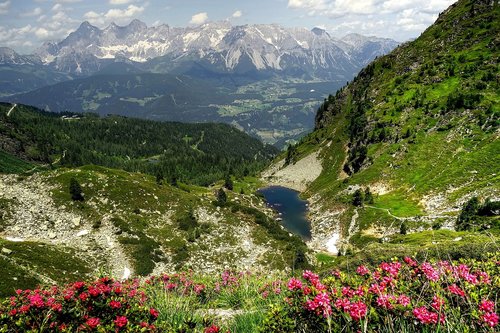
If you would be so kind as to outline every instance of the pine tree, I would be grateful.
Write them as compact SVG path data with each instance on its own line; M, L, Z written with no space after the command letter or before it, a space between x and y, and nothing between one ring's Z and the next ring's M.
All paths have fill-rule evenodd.
M352 202L354 206L358 206L358 207L363 205L363 191L362 193L361 189L357 189L354 193Z
M83 201L84 199L81 187L79 183L75 178L71 178L70 180L69 191L71 195L72 200L77 201Z
M156 182L158 185L162 185L163 183L164 178L163 173L161 169L158 169L156 173Z
M170 185L171 185L175 187L179 186L178 185L177 179L176 176L172 176L170 180Z
M471 230L474 223L477 217L477 214L480 207L479 201L477 197L473 197L464 204L461 212L457 220L456 224L456 228L458 231Z
M230 175L228 175L230 174L226 175L224 185L225 188L232 191L234 186L233 182Z
M225 204L227 201L227 196L223 188L221 188L217 191L216 196L217 202L220 204Z
M407 227L405 222L403 222L402 224L401 222L400 229L400 234L402 235L406 235L407 233Z
M371 192L369 187L368 186L365 190L364 201L368 203L369 204L373 204L374 202L373 196Z

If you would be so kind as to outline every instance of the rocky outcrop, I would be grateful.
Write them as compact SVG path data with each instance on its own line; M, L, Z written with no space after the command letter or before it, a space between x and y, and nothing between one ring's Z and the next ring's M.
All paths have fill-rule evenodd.
M46 183L38 173L24 180L19 181L16 175L6 175L0 176L0 198L10 200L15 203L10 205L6 220L4 229L0 236L8 240L23 241L33 241L56 245L62 245L78 249L82 259L86 261L90 258L99 259L93 263L97 270L101 264L115 276L120 277L127 268L132 266L116 238L116 230L109 220L109 216L104 216L98 229L92 228L92 223L83 216L70 210L65 206L57 206L49 193L55 188Z

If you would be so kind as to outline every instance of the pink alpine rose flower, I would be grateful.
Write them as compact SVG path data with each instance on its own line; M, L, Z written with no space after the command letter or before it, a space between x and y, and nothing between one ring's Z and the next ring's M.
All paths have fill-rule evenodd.
M121 328L127 325L128 321L127 317L123 316L117 316L115 320L114 321L116 327Z
M87 319L86 323L89 327L93 329L100 325L100 319L95 317L94 317Z
M290 291L297 290L301 290L302 288L302 281L296 278L291 278L288 282L287 286Z

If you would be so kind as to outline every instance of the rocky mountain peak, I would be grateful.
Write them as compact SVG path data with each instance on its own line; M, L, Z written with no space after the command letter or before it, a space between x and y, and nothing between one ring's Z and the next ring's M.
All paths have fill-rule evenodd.
M65 68L79 68L78 73L92 73L86 63L80 61L85 58L91 59L90 67L99 68L95 61L121 58L144 63L158 57L167 56L182 59L194 59L217 66L219 70L232 72L242 61L248 70L274 70L283 71L290 67L300 67L302 72L326 75L324 70L328 68L328 73L334 73L349 77L351 73L345 73L346 69L359 68L376 56L386 53L396 46L396 42L379 41L369 37L364 38L369 41L373 40L375 44L370 46L369 52L361 48L350 47L348 43L333 38L323 29L317 27L311 30L287 28L274 24L263 24L232 26L228 20L205 23L197 27L179 28L171 28L166 25L148 28L144 22L135 19L125 26L119 26L114 23L102 30L86 21L81 24L79 28L59 43L46 44L36 51L44 63L60 63L74 64L78 61L78 66L65 66Z
M83 34L95 32L100 30L98 27L94 26L87 21L83 21L85 22L82 22L78 29L74 32L78 34Z
M314 35L321 36L325 35L329 37L331 36L326 32L327 31L323 29L318 27L314 27L311 31Z
M127 30L131 32L138 32L146 30L148 28L146 24L143 22L137 19L135 19L131 21L127 27L126 25Z
M0 64L15 64L19 65L26 64L32 64L37 62L37 57L29 56L24 56L20 55L12 49L8 47L0 47Z

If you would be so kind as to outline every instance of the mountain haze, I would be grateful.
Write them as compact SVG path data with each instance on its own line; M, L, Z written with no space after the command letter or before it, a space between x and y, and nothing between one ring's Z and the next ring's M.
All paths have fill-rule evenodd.
M86 22L60 42L49 42L37 49L34 55L22 56L9 49L0 49L0 69L7 73L1 93L3 101L29 104L55 112L69 111L98 113L104 115L111 113L157 120L170 120L194 122L212 121L229 123L267 142L282 147L289 140L296 139L313 128L314 111L322 98L353 77L364 65L380 55L387 53L398 44L394 40L351 35L338 40L322 29L286 28L273 24L233 26L228 22L210 22L197 27L176 28L165 25L149 27L136 19L126 26L110 25L102 30Z

